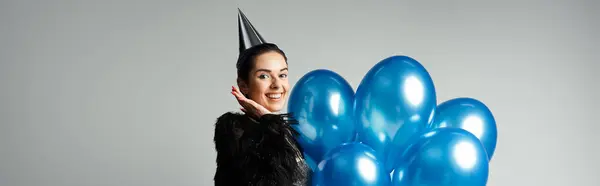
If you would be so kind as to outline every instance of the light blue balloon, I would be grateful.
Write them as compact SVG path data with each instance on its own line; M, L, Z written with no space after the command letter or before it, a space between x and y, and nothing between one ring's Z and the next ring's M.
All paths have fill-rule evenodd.
M354 119L352 109L354 96L354 92L352 88L344 78L334 72L323 69L318 69L305 74L295 85L292 89L288 106L288 112L292 113L295 119L300 123L294 127L300 134L297 139L306 154L315 162L319 162L325 153L342 143L350 142L355 136L355 128L353 120Z
M409 143L410 137L423 131L431 121L437 104L436 99L436 94L433 82L429 74L421 64L412 58L405 56L393 56L383 60L370 69L361 82L356 92L355 99L355 116L357 125L358 141L362 142L370 146L382 157L388 172L392 170L395 164L395 159L406 147Z
M402 156L398 158L400 162L393 172L392 181L392 186L485 186L488 180L489 168L489 164L484 147L474 135L460 128L438 128L420 135L418 140L408 148Z
M485 148L489 159L491 160L495 150L497 141L497 128L495 120L489 108L483 103L473 98L455 98L442 103L437 107L433 122L429 128L438 128L451 127L464 129L475 135L481 142Z
M362 186L387 186L391 184L391 179L389 174L385 169L383 164L379 161L375 151L367 145L356 142L352 142L348 143L342 144L328 152L320 163L312 178L312 186L349 186L353 185Z

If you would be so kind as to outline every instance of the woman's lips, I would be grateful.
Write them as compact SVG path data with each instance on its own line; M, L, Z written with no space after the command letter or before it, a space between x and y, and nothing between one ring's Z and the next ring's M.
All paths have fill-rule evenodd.
M280 100L283 95L283 93L269 93L265 95L267 96L266 97L270 99L271 100Z

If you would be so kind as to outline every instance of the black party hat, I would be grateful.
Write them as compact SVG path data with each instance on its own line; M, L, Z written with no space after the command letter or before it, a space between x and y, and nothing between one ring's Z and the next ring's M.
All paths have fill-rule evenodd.
M247 18L242 11L238 8L239 14L238 12L238 17L239 39L239 49L240 53L249 48L256 45L261 44L266 42L262 37L256 30Z

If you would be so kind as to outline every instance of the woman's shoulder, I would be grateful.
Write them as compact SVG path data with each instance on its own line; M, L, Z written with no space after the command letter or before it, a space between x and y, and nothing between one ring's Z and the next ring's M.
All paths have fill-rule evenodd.
M226 112L220 115L217 120L227 120L238 119L242 116L244 115L242 114L237 112L233 112L229 111L230 112Z
M218 128L219 125L227 125L239 122L244 116L245 115L237 112L226 112L218 116L215 124Z
M244 122L243 118L244 114L233 112L227 112L225 113L224 113L218 117L216 122L214 125L214 138L215 142L221 140L227 140L231 139L231 135L236 134L234 135L239 136L239 134L241 134L243 124L239 124Z

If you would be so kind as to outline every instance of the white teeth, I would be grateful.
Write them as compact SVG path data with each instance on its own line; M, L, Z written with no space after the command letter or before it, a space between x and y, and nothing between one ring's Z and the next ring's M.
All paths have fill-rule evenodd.
M282 94L278 93L279 94L267 94L267 97L274 99L279 99L280 98Z

